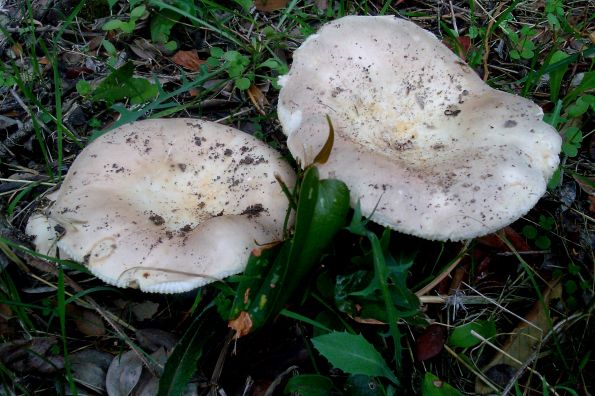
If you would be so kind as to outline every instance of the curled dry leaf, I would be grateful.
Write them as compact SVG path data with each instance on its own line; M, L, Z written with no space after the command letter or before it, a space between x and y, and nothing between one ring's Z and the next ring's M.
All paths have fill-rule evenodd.
M172 350L175 345L178 339L172 334L163 330L157 329L138 329L135 334L137 341L141 348L148 351L153 352L157 351L160 348L164 348L168 351Z
M159 304L151 301L146 301L141 303L133 303L130 308L136 320L141 321L147 320L152 318L157 313L159 308Z
M73 317L77 328L83 335L98 337L106 334L106 328L100 316L92 311L72 305L68 305L67 308L69 316Z
M205 61L199 58L196 50L192 50L186 51L180 50L170 58L175 63L193 72L197 72L200 68L200 67Z
M72 373L77 382L94 391L104 393L106 390L105 386L107 370L113 357L108 353L90 349L87 349L74 353L70 356Z
M11 370L21 373L49 374L61 370L64 366L63 357L54 355L51 349L57 342L56 338L50 337L40 337L27 340L21 340L9 342L0 345L0 362Z
M128 396L140 380L143 367L140 359L134 351L129 351L115 357L109 367L106 378L106 391L109 396Z
M267 99L260 88L252 83L247 92L249 97L257 111L262 115L265 115L265 107L268 103Z

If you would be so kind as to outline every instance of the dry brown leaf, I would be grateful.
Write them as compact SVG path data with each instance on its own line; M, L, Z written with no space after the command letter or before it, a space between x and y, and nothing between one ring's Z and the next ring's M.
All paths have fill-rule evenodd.
M265 107L268 103L268 102L265 96L258 86L252 84L249 88L247 92L249 97L257 111L262 115L265 115Z
M549 320L544 306L549 306L550 301L561 297L562 291L561 283L553 282L551 286L547 288L543 295L544 304L539 301L537 301L521 323L514 329L501 349L495 357L482 370L488 378L499 385L505 386L510 378L516 373L517 369L531 357L539 347L542 339L551 328L551 324ZM476 380L475 391L479 394L489 394L494 391L478 379Z
M199 70L201 65L205 63L205 61L199 58L196 50L191 50L187 51L179 51L170 58L175 63L181 66L190 71L195 72Z
M23 48L21 44L17 42L11 48L12 51L16 57L21 57L23 54Z
M14 316L12 311L9 305L4 304L0 304L0 337L6 339L12 338L16 334L17 330L15 323Z
M438 324L431 324L417 337L415 347L415 358L419 361L425 361L439 354L443 350L447 335L445 327Z
M254 0L254 4L257 10L265 12L269 12L281 9L286 7L288 3L288 0Z
M503 242L502 237L504 237L509 240L514 247L518 252L530 251L531 247L519 233L511 227L507 226L496 233L493 233L477 239L479 243L485 246L491 247L503 252L510 250L507 245L507 244Z
M78 330L83 334L87 336L97 337L102 336L106 334L106 329L104 324L100 316L94 312L82 308L78 316L75 320L75 324Z
M133 44L130 45L130 49L140 58L146 60L150 60L154 61L158 57L159 53L155 46L145 39L142 38L134 40Z
M238 339L250 333L253 325L250 315L246 311L242 311L239 316L235 319L228 322L228 326L236 331L234 338Z

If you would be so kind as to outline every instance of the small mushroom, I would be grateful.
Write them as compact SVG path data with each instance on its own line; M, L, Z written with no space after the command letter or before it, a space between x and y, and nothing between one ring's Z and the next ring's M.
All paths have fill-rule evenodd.
M546 184L558 165L561 138L553 128L542 121L542 110L529 100L490 88L460 59L430 33L410 22L391 16L376 17L348 16L324 25L317 34L310 36L294 54L291 71L280 79L281 89L278 107L278 114L292 154L304 166L311 163L328 136L326 114L332 119L335 131L335 145L327 163L319 166L321 176L342 179L350 187L352 203L360 202L363 214L383 225L424 238L440 240L462 240L490 233L512 222L527 212L545 192Z
M36 237L36 246L47 250L44 234L35 230L35 223L47 230L48 224L58 224L64 231L57 243L60 252L77 261L84 262L91 272L106 282L121 287L139 287L142 291L168 293L183 292L242 271L253 248L282 238L284 220L287 208L287 201L275 174L291 187L295 178L294 172L278 153L263 142L238 130L215 123L190 119L159 119L138 122L116 129L100 137L83 150L73 163L59 191L52 198L56 200L47 211L47 222L33 216L28 232Z

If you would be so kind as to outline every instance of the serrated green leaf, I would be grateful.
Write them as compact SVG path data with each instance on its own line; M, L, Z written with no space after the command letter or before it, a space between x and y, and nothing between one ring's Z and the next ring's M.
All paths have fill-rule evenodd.
M485 321L474 321L461 326L457 326L452 332L448 340L449 345L457 347L470 347L478 344L482 341L472 335L470 331L474 331L487 339L495 336L497 332L495 322L491 320Z
M335 367L349 374L361 374L376 377L382 376L388 379L393 383L398 384L398 380L378 351L361 335L356 335L343 332L333 332L328 334L312 338L312 342L315 348Z
M157 96L158 92L157 86L142 78L136 78L132 77L134 70L134 65L129 62L118 69L114 71L97 86L92 95L92 100L97 101L104 101L110 104L122 99L129 98L132 104L136 104L143 103Z
M442 381L435 375L429 372L426 372L423 382L422 387L422 396L464 396L459 391L447 383Z
M324 376L311 374L309 375L299 375L291 378L287 383L284 389L284 394L289 394L301 396L324 396L329 395L333 387L333 383L330 378Z

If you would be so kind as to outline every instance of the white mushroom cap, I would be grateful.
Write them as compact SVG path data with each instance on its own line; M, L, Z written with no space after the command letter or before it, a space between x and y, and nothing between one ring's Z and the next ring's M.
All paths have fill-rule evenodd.
M561 140L557 132L542 120L542 109L526 99L490 88L461 60L431 34L412 23L392 16L376 17L349 16L323 26L317 34L310 36L294 54L294 62L288 75L282 77L278 113L292 153L303 166L310 164L327 139L328 129L325 116L330 115L335 131L335 145L327 163L319 167L322 177L334 177L342 180L350 187L352 204L360 201L363 214L384 225L403 232L430 239L447 240L467 239L495 231L525 214L545 192L547 182L558 165Z
M121 287L138 287L143 291L167 293L183 292L242 271L252 249L259 244L281 239L288 201L274 175L279 175L289 186L293 185L295 176L289 165L280 158L280 154L261 141L241 131L215 123L190 119L163 119L137 122L114 130L100 137L81 152L72 165L47 215L64 228L65 232L58 242L59 249L74 259L85 263L91 272L106 282Z
M57 243L59 236L55 228L59 224L42 213L34 213L29 217L25 231L26 234L33 237L33 243L37 252L50 257L57 257Z

